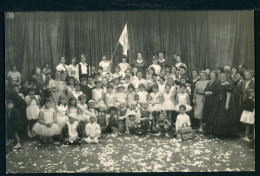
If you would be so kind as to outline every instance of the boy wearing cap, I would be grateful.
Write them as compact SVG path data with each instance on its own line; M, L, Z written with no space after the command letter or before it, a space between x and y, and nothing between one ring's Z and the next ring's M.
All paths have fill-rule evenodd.
M86 62L87 58L86 60L86 56L85 54L81 54L81 61L76 67L76 77L79 82L83 76L87 77L90 76L90 64L89 66Z
M99 124L96 123L96 118L95 116L91 116L90 119L90 123L87 124L85 128L85 133L87 136L87 138L84 138L83 141L87 143L96 143L96 144L98 143L98 139L101 135L101 129L99 125Z
M64 144L67 145L75 144L76 145L81 145L81 139L83 136L83 132L77 120L76 119L75 114L70 114L69 116L69 120L70 121L66 122L65 126L62 131L64 136L65 140Z
M82 77L81 81L81 85L80 89L86 96L87 94L87 103L91 98L92 100L92 89L88 87L87 82L87 78L86 77Z
M137 117L137 116L136 112L132 111L130 111L127 115L128 117L126 119L126 130L128 134L139 134L140 131L139 130L141 126L140 124L140 120Z
M95 104L94 99L93 101L92 99L88 101L88 111L94 115L95 116L98 112L97 108L96 110L95 108Z

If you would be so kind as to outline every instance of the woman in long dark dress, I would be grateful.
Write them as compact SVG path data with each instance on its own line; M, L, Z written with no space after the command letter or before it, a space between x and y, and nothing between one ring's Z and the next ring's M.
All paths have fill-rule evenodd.
M229 106L233 103L230 100L231 94L230 85L227 81L227 77L225 73L220 73L219 78L219 82L217 86L216 93L215 107L211 116L208 117L206 132L206 134L212 135L216 137L226 138L230 137L234 137L234 132L235 134L233 119L234 119L232 111L232 108Z
M205 89L205 100L203 112L203 121L206 122L207 122L208 117L212 115L212 110L213 110L215 105L214 105L216 98L216 92L217 84L217 80L216 80L218 76L216 72L211 72L210 75L210 80L207 85ZM207 125L206 123L206 127L207 129Z

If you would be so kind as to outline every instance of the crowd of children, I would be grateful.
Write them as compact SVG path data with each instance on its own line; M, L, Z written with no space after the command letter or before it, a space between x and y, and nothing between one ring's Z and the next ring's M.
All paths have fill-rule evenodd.
M21 148L19 135L20 131L27 129L26 133L29 137L38 136L41 143L51 143L58 141L65 144L98 143L101 134L109 134L114 137L126 133L136 135L146 135L151 134L159 136L177 137L184 123L207 134L225 138L230 132L223 134L223 130L227 124L218 124L218 118L229 115L231 108L235 107L236 115L227 123L238 126L241 116L241 122L248 124L245 130L246 134L244 140L249 141L248 135L250 131L250 125L254 124L254 80L251 73L240 66L239 70L226 66L213 72L208 68L200 71L192 70L192 76L189 76L187 67L177 55L175 64L166 65L162 54L153 58L153 64L148 67L146 72L135 65L144 66L140 53L138 53L138 59L132 64L128 64L126 55L122 57L122 63L115 67L115 73L111 71L112 63L103 56L98 68L88 65L86 61L86 55L81 54L81 63L77 64L74 57L69 66L65 64L66 59L61 57L61 62L53 73L47 63L41 68L35 68L35 75L27 80L21 77L15 65L8 74L6 90L6 119L7 137L16 139L17 143L14 148ZM26 123L24 123L22 104L24 100L26 104ZM26 128L22 128L22 124L26 124ZM211 104L204 103L211 101ZM218 129L222 130L221 135ZM216 109L214 105L219 105ZM52 77L54 72L54 80Z

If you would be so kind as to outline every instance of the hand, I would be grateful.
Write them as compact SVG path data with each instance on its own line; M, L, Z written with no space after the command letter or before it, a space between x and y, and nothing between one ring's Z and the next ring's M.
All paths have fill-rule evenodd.
M193 104L196 105L196 100L193 100Z
M227 111L229 109L229 105L230 104L226 103L225 108Z

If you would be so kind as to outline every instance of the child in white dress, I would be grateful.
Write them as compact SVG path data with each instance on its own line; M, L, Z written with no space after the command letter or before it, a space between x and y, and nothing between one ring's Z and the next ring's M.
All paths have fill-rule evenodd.
M95 108L99 108L102 103L103 106L104 102L104 91L101 87L102 84L101 81L98 80L95 82L96 86L92 91L92 97L95 102Z
M59 97L58 104L56 107L57 115L56 119L57 117L57 123L60 127L62 130L63 128L64 127L66 122L68 122L68 111L67 100L65 96L63 95L62 95Z
M96 117L95 116L91 116L90 119L90 123L87 124L85 128L85 133L87 137L88 138L84 138L83 141L87 143L93 143L97 144L99 142L98 139L101 135L101 129L99 125L96 121Z
M143 104L148 103L148 93L149 92L145 91L145 86L142 82L140 85L139 83L139 91L137 93L138 98L138 102L140 106Z
M157 121L159 118L160 110L161 112L162 108L161 103L162 103L161 99L161 95L159 91L158 90L158 85L156 84L155 83L152 87L153 92L149 94L148 102L150 103L150 108L149 108L152 113L153 117L153 129L156 129L156 125Z
M73 118L74 116L77 120L78 112L77 103L77 99L75 97L71 97L70 99L69 97L68 104L68 114L73 115Z
M177 93L176 97L176 101L177 107L176 105L175 111L179 112L179 106L183 104L184 105L186 106L186 111L188 112L192 110L192 107L190 105L190 99L189 95L186 91L186 86L185 84L181 84L180 87L180 92Z
M27 105L26 112L28 121L27 126L27 133L29 137L33 137L35 135L32 132L32 128L34 124L35 124L38 119L39 114L40 110L39 108L40 100L40 96L36 95L35 94L35 90L32 88L30 88L29 91L29 96L28 94L25 98L25 101Z
M170 89L171 91L171 86L168 84L166 84L165 87L165 93L163 93L162 98L163 103L163 107L162 110L165 111L166 111L167 117L167 118L171 123L172 125L172 113L175 109L174 100L174 96L171 92Z
M186 106L182 104L182 105L179 106L179 110L180 114L177 117L175 126L177 134L177 137L180 138L180 127L181 129L184 123L185 123L189 126L191 125L190 121L190 117L186 114Z
M41 110L39 114L38 122L34 125L33 129L34 133L38 135L39 136L39 140L43 143L53 143L53 136L60 134L61 130L61 128L55 123L56 121L56 113L54 109L50 107L51 105L51 101L48 99L45 100L45 105Z
M105 100L107 107L115 106L116 103L115 94L113 91L113 86L112 85L108 85L107 89L107 93L105 95Z
M119 84L117 88L117 93L115 95L116 102L116 106L119 107L120 106L120 102L122 102L122 101L126 102L127 96L125 92L124 91L124 86L121 84Z
M159 91L162 95L165 91L165 78L161 76L160 76L158 80L158 85Z
M129 63L127 63L127 58L124 54L122 57L122 62L117 65L120 67L120 75L121 73L124 77L125 76L125 72L126 70L131 68Z

